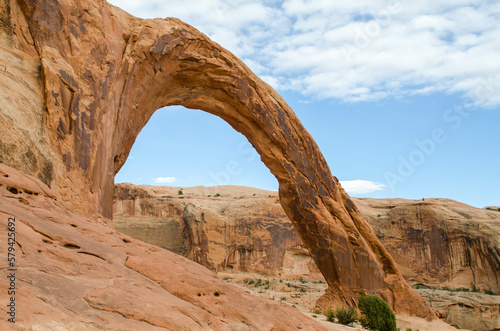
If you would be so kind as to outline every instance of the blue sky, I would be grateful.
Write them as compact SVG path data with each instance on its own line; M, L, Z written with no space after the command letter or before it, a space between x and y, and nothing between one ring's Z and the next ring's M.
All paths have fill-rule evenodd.
M413 3L361 0L357 1L297 0L271 1L170 0L114 1L109 1L139 18L176 17L192 25L242 59L258 76L276 89L285 99L317 142L332 170L352 196L419 198L439 197L450 198L479 207L500 204L500 37L500 5L497 1L425 0ZM204 112L175 106L157 111L139 136L126 163L114 181L187 187L198 185L241 185L276 190L278 184L245 138L220 119Z

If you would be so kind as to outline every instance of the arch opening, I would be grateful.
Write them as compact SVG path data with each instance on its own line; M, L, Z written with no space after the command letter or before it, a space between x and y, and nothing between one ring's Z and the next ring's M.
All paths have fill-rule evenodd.
M416 295L404 280L394 261L342 188L337 179L332 176L329 167L315 142L283 99L270 87L253 74L239 59L210 40L191 27L177 20L148 21L148 26L135 30L129 39L125 56L134 58L133 64L126 64L124 71L127 75L116 121L117 133L112 136L115 175L123 165L138 134L156 110L165 106L179 105L191 109L200 109L221 118L237 131L243 134L260 155L262 161L279 182L279 201L328 283L329 289L322 299L323 306L333 303L355 305L360 294L376 294L384 298L397 312L412 312L425 316L433 315L423 300ZM166 28L169 32L163 36L156 33ZM108 182L109 194L113 191L112 183ZM110 214L110 203L103 207Z
M123 183L128 182L138 185L151 185L185 187L231 185L252 187L276 192L278 188L278 182L261 161L259 155L244 136L232 129L228 124L218 117L200 110L188 109L181 106L171 106L159 109L153 114L136 139L133 145L129 156L121 169L115 176L115 183Z
M329 284L325 298L329 303L356 304L358 294L372 293L384 297L397 312L428 316L433 314L408 286L397 269L393 260L333 176L317 145L285 101L270 87L253 74L240 60L192 27L174 18L145 20L137 19L103 3L88 2L93 16L76 18L71 10L58 10L59 17L39 25L41 17L53 17L54 8L23 0L21 6L29 26L29 33L42 60L40 78L44 83L49 144L54 153L56 177L55 181L64 202L77 211L104 222L111 221L115 175L123 165L137 136L157 109L168 106L179 105L192 109L201 109L221 118L246 137L259 154L263 162L279 182L279 201ZM59 29L62 22L76 22L81 19L94 39L89 40L73 35L74 29Z
M244 137L219 118L202 111L173 106L160 109L155 112L141 131L131 149L130 155L125 164L115 178L115 195L113 205L113 223L117 230L133 237L180 254L217 271L242 272L258 272L264 275L278 276L282 271L289 277L324 280L310 256L297 267L294 259L284 253L294 251L294 247L302 244L296 231L279 203L276 180L260 160L258 154Z

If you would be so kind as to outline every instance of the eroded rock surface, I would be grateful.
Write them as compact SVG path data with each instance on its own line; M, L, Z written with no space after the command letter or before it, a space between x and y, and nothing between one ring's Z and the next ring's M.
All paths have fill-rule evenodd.
M242 187L183 188L183 196L178 195L179 187L135 186L131 184L117 184L115 198L115 223L117 229L135 237L174 251L216 270L252 271L272 275L282 273L283 278L318 277L309 254L278 202L278 194L274 192ZM500 212L476 208L448 199L428 199L424 200L353 198L355 204L374 229L378 237L394 258L407 280L414 284L486 291L500 294L500 261L499 254ZM196 224L183 221L184 217L190 213L185 210L196 210L199 220ZM202 258L196 258L182 246L190 245L190 250L197 250ZM191 240L187 233L197 232L196 241ZM214 197L218 192L221 197Z
M4 303L0 307L0 329L5 330L225 330L324 330L321 325L286 304L259 298L218 279L213 273L200 265L173 253L119 233L86 217L73 212L58 200L56 194L40 181L0 163L0 221L6 225L9 218L15 217L16 249L16 300L17 308L15 324L6 321L8 307ZM8 289L10 281L4 274L0 279L0 288ZM5 290L0 292L0 302L5 303L11 298ZM7 239L7 226L0 226L0 236ZM6 256L6 242L0 249L1 256Z
M450 324L460 329L464 329L480 331L500 330L500 297L496 295L490 295L478 293L449 291L441 290L421 289L416 291L426 300L430 306L439 310L446 314L445 321Z
M114 205L115 222L117 230L176 252L227 275L244 271L285 279L305 279L309 281L304 287L312 286L310 282L322 278L310 255L279 205L277 193L250 188L225 186L184 188L182 196L178 194L180 187L135 186L131 184L117 184ZM353 198L354 202L373 228L384 245L394 257L405 277L410 283L429 288L416 290L430 306L441 312L448 323L461 329L478 330L492 330L500 327L499 296L482 294L473 291L499 294L500 263L498 259L500 212L476 208L448 199L430 199L420 200ZM309 309L313 308L317 297L311 297L295 291L294 295L299 297ZM196 210L198 222L184 222L185 210ZM192 241L188 234L197 232L198 240ZM266 297L281 297L285 294L273 292ZM180 241L191 250L178 249ZM461 291L438 290L433 288L461 289ZM258 287L255 292L259 294L262 287ZM190 250L196 251L198 255L193 254Z
M420 283L453 288L463 288L500 293L500 212L477 208L455 201L447 199L408 200L402 199L367 199L354 199L357 206L375 230L379 238L392 255L407 279L413 283Z
M43 180L68 208L111 226L114 176L124 163L139 132L158 108L173 105L201 109L221 117L235 129L245 135L261 156L262 160L279 181L279 195L281 204L329 285L329 290L322 299L322 305L339 304L355 305L359 294L376 294L384 298L397 312L432 317L433 313L425 303L405 282L394 261L337 180L331 176L330 170L315 142L283 99L270 87L254 75L239 59L192 27L174 18L147 20L138 19L100 0L59 0L49 1L8 0L0 3L2 52L15 57L20 64L10 72L10 63L0 75L9 78L9 84L25 86L8 94L15 101L6 102L12 109L1 108L2 123L13 123L12 130L1 130L0 137L2 152L15 154L1 161ZM23 101L24 91L38 97ZM23 139L13 137L12 131L18 129Z
M118 184L115 189L114 214L114 223L117 230L144 241L173 251L216 271L248 271L271 275L280 275L284 278L295 278L304 277L311 280L323 279L311 256L288 218L281 207L277 193L250 188L229 186L184 188L145 186L137 186L130 184ZM183 195L178 194L181 189Z

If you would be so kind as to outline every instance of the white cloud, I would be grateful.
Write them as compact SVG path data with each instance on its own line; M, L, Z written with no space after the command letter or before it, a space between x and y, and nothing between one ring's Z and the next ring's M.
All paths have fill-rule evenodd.
M385 190L387 187L387 185L380 183L370 181L362 180L352 180L350 181L340 181L341 185L348 194L353 195L364 194L379 191Z
M244 0L174 0L167 2L156 0L133 1L129 0L111 0L134 15L145 17L177 17L192 25L241 58L274 88L296 90L314 98L332 98L350 102L372 100L418 94L443 93L458 93L476 105L500 106L500 83L490 76L500 77L500 2L491 0L426 0L391 4L382 0L337 1L319 0L248 1ZM488 93L477 93L478 88Z
M176 182L178 182L177 181L176 177L158 177L154 179L155 183L162 184L170 184Z

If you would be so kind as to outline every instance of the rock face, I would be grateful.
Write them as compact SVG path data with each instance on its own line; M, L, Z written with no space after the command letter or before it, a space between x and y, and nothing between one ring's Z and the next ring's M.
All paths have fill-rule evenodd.
M432 317L432 312L422 299L407 285L392 258L334 177L312 137L307 133L292 110L274 90L255 76L240 60L192 27L176 19L140 20L101 0L57 0L49 1L7 0L0 3L2 53L18 62L11 70L10 62L0 74L6 85L20 88L7 93L12 100L2 101L1 122L13 125L0 133L0 145L5 156L2 162L39 178L49 185L64 204L74 211L111 226L114 176L124 163L139 132L158 108L173 105L201 109L220 117L248 138L265 164L279 181L280 203L330 286L321 303L356 304L358 295L370 293L383 297L397 312ZM24 92L35 97L26 101ZM21 138L12 136L18 132Z
M180 188L147 186L135 186L131 184L118 184L115 188L114 209L114 223L117 230L133 237L175 252L216 271L248 271L288 278L304 277L313 280L323 279L313 260L281 207L277 193L250 188L229 186L183 188L183 195L178 195Z
M421 289L416 291L428 302L430 306L446 314L445 321L448 323L461 329L466 329L478 331L487 331L500 329L500 296L491 296L486 294L465 292L454 292L439 290Z
M240 187L185 188L182 196L177 195L179 188L117 184L114 203L115 225L118 230L145 241L176 252L215 270L253 271L271 275L281 273L284 278L320 278L308 252L278 203L276 192ZM500 293L500 261L499 254L500 212L479 209L448 199L428 199L424 200L352 198L355 204L374 229L383 244L394 258L407 280L413 283L453 288L464 288ZM180 247L179 241L192 248L203 242L197 249L201 257L193 258L193 254ZM183 218L190 213L185 210L197 210L198 223L186 222ZM194 243L187 234L197 232L198 239ZM232 263L235 255L239 257L236 264ZM245 224L243 229L234 224ZM217 193L222 195L216 198L212 197ZM164 227L167 222L170 228Z
M379 238L401 268L407 280L416 283L445 286L451 288L465 288L500 293L500 212L476 208L452 200L444 199L407 200L401 199L355 199L356 205L375 230Z
M116 229L132 236L174 251L213 269L226 272L248 271L287 279L303 277L308 280L319 280L321 276L308 252L278 203L278 193L249 188L224 186L184 188L183 195L178 195L179 187L135 186L131 184L116 184L114 210ZM499 293L500 269L498 255L500 224L500 212L476 208L448 199L431 199L421 200L353 198L355 204L370 223L381 241L391 254L409 282L430 287L459 289L463 291L453 291L422 289L416 290L430 306L445 314L445 321L462 329L488 331L500 327L500 297L471 292L478 291ZM187 222L184 218L196 209L196 222ZM192 233L196 233L198 239L192 240ZM245 224L242 229L234 224Z
M0 164L0 219L3 225L11 218L15 218L15 231L17 242L15 246L16 288L15 300L17 307L15 324L6 321L8 307L4 303L0 308L0 329L5 330L216 330L327 330L319 324L287 304L259 298L216 278L214 274L200 265L178 255L127 236L72 211L59 201L57 195L39 180L4 165ZM11 281L4 274L0 279L0 287L8 289ZM6 290L0 292L1 303L9 302L10 298ZM8 238L7 227L1 226L0 233L1 238ZM6 257L7 244L1 247L1 254Z

